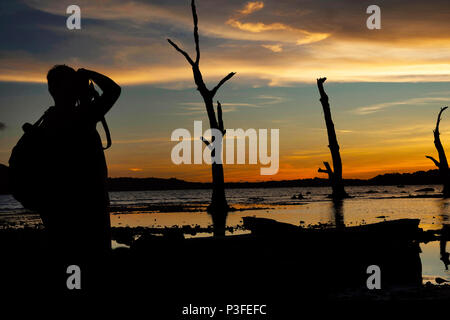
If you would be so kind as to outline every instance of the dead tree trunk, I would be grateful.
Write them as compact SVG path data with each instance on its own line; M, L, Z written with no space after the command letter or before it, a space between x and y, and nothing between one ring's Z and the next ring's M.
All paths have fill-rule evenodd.
M450 197L450 180L448 163L445 152L440 139L439 125L441 120L441 114L449 107L443 107L440 111L437 118L436 126L433 132L434 134L434 143L437 150L438 151L439 161L430 156L425 156L432 160L438 168L442 180L443 186L443 195L446 199Z
M181 49L173 42L169 39L166 40L179 52L183 55L191 66L193 71L193 75L195 83L204 101L211 129L216 129L221 132L220 141L213 141L209 142L202 137L202 141L209 147L213 142L216 148L221 148L223 136L226 133L223 125L221 105L218 101L217 111L218 119L216 116L213 104L214 97L220 87L227 81L233 77L235 73L231 72L226 76L211 90L207 88L203 80L203 77L199 67L200 53L198 27L198 19L194 0L191 3L194 27L194 36L196 52L196 57L195 61L190 57L188 53ZM225 194L223 166L221 162L217 163L212 163L212 178L213 182L212 199L211 203L208 208L208 211L212 217L215 236L221 236L225 235L225 227L226 217L229 209ZM214 157L214 148L210 156Z
M331 168L328 162L324 162L325 169L318 168L318 172L327 173L329 178L330 183L332 187L332 193L331 197L336 200L342 199L348 197L348 195L345 191L342 179L342 162L340 154L339 147L335 131L334 124L332 120L328 96L325 92L323 85L327 78L321 78L317 79L317 83L320 95L320 100L323 108L328 137L329 144L329 148L331 153L334 172Z

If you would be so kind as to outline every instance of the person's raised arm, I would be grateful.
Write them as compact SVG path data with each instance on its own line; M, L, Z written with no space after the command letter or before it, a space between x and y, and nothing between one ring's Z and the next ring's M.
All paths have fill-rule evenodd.
M84 77L88 78L94 82L102 91L102 95L96 100L95 105L96 108L101 108L98 110L101 114L103 116L108 112L120 96L121 91L121 87L115 83L112 79L104 75L94 71L81 68L77 72L81 73Z

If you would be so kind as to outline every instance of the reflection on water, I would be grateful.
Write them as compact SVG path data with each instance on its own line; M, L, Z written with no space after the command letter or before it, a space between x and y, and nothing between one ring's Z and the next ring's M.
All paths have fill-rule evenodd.
M419 192L426 186L408 186L400 188L396 186L360 186L348 188L349 193L354 197L334 205L327 196L330 192L329 188L278 188L256 189L230 189L226 191L229 204L235 208L254 208L255 210L240 212L230 212L230 216L234 215L235 219L230 219L228 226L239 222L239 218L243 215L251 215L262 216L298 225L301 219L306 224L331 224L335 226L362 224L366 223L403 218L421 218L421 227L425 229L436 229L449 222L449 201L436 198L409 198L409 196L435 196L439 194L440 186L432 186L434 192ZM203 206L204 213L212 195L210 190L163 190L159 191L110 192L112 211L120 214L120 208L134 207L136 213L153 211L141 209L147 206L173 206L169 211L152 213L151 217L156 220L157 224L164 226L168 225L195 224L211 223L211 221L199 214L191 213L187 216L181 213L183 206L192 205ZM0 195L0 219L8 215L22 214L25 210L10 195ZM304 199L292 199L299 193L304 195ZM145 223L153 224L151 219L145 219ZM176 214L172 214L167 217L159 217L171 212ZM122 224L129 219L123 215ZM270 209L266 210L258 210L262 207Z
M449 270L446 270L445 266L440 259L440 244L437 240L426 244L421 244L422 253L420 254L422 262L422 271L423 277L424 282L430 281L433 282L436 277L440 277L444 279L450 280L450 274Z
M333 200L331 203L331 208L330 212L332 213L332 218L331 216L330 220L334 220L334 226L339 229L345 227L344 219L343 206L344 200Z
M448 265L450 265L450 261L449 258L450 254L448 253L446 248L447 240L444 240L444 239L440 241L440 259L444 264L446 270L448 270Z
M450 229L449 218L450 203L448 199L436 199L436 205L440 211L437 225L441 227L441 241L434 241L427 244L421 244L422 251L421 256L423 268L422 274L424 278L424 282L429 281L433 282L437 276L450 281L450 273L447 266L450 265L449 257L450 255L447 251L447 241Z

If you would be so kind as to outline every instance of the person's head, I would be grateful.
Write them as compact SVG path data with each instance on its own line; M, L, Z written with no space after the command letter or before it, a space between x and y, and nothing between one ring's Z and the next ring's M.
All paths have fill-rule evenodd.
M72 68L68 66L64 65L56 65L47 73L48 87L49 91L53 98L56 104L71 106L75 104L78 99L78 89L77 72Z

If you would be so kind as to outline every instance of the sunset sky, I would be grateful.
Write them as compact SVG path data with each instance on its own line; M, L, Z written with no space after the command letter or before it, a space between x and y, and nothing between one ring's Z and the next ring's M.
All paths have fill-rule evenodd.
M254 181L325 177L316 171L323 161L330 161L325 125L315 82L317 77L328 76L325 87L329 96L343 161L344 178L368 178L384 172L409 172L435 168L425 155L435 155L432 130L440 107L450 103L450 6L447 0L412 1L292 0L267 0L250 2L238 0L197 0L201 53L200 67L210 88L231 71L238 73L220 89L217 98L223 104L225 128L264 129L276 128L280 129L280 171L274 176L260 176L260 165L225 165L226 181ZM7 164L11 149L20 137L22 123L35 121L53 102L46 88L46 72L55 64L67 64L74 67L92 69L110 76L122 86L122 96L107 116L113 139L113 147L106 152L110 176L179 178L191 181L210 181L210 170L208 165L173 165L170 158L171 150L176 143L170 141L172 130L185 128L193 132L193 120L203 120L206 130L207 118L201 98L194 86L190 65L165 41L169 37L193 55L194 49L190 0L76 0L24 0L0 2L0 163ZM66 8L75 3L81 7L82 30L68 30ZM366 9L371 3L381 7L381 30L368 30ZM450 114L444 113L441 129L443 145L450 148Z

